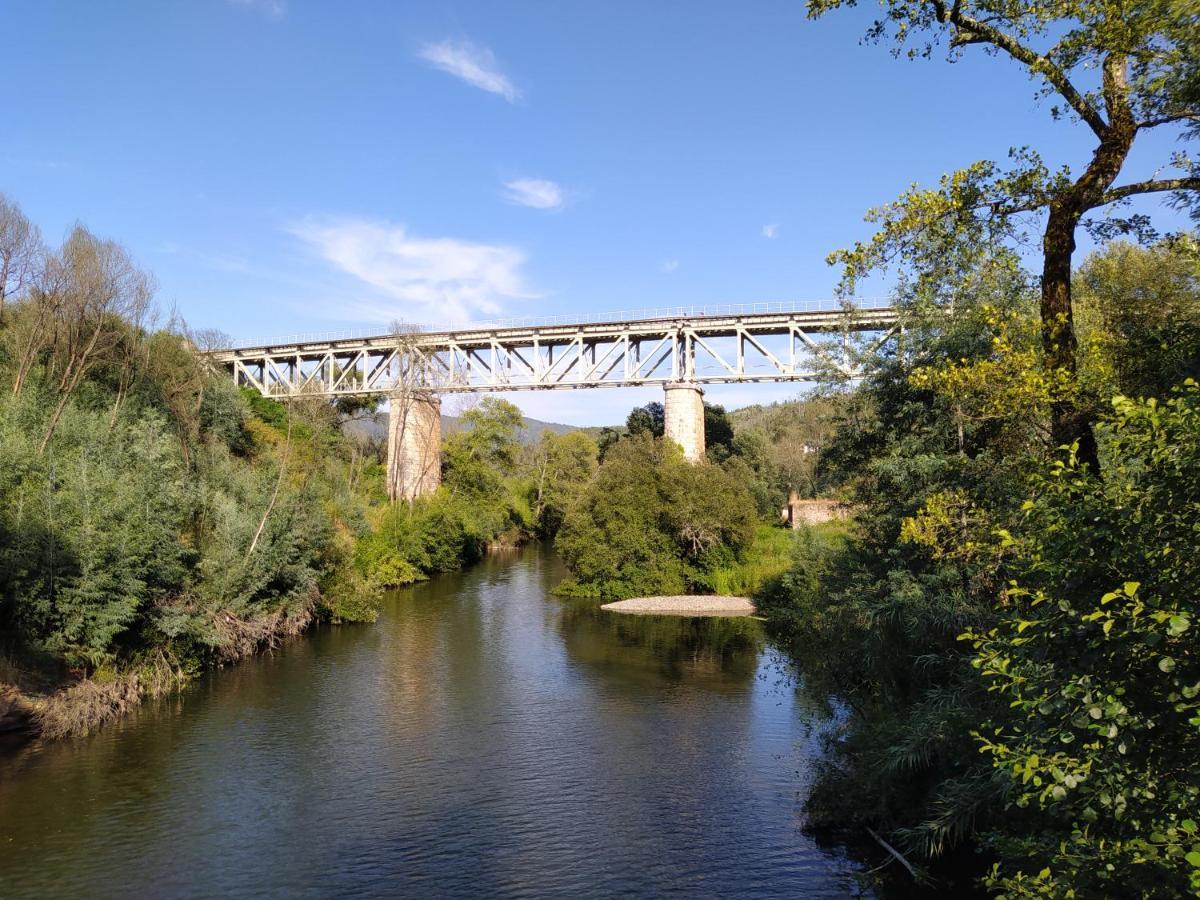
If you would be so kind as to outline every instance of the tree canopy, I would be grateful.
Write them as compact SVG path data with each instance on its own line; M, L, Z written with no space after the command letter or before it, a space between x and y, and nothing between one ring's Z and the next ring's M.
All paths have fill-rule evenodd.
M1084 128L1091 137L1092 155L1078 167L1051 170L1034 147L1010 147L1006 164L982 159L944 176L936 188L911 187L895 201L870 211L867 218L879 226L875 236L829 256L843 268L842 289L849 291L870 271L897 265L903 273L902 294L945 303L971 284L983 261L1041 235L1041 338L1047 365L1073 384L1077 366L1071 278L1077 227L1083 226L1102 239L1124 234L1148 240L1156 236L1148 216L1122 211L1131 198L1159 193L1177 206L1200 210L1200 164L1183 148L1159 161L1160 176L1120 180L1138 137L1159 128L1193 139L1200 133L1200 107L1196 55L1200 16L1194 3L1163 0L1138 5L1102 0L1009 4L987 0L880 0L881 16L866 31L869 41L892 41L896 54L927 59L940 50L953 63L974 47L1024 66L1034 81L1037 96L1051 98L1051 117ZM1090 412L1067 390L1051 404L1052 440L1061 446L1078 440L1085 464L1098 465ZM853 0L808 0L808 12L814 18L853 4Z

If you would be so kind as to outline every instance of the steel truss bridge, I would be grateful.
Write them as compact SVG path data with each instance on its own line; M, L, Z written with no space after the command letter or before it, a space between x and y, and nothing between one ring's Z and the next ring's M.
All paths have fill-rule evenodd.
M267 396L384 394L400 389L422 389L439 393L590 388L677 383L721 383L804 381L832 371L853 378L858 372L850 353L851 335L860 335L872 352L898 332L895 311L883 302L798 301L637 311L632 314L612 314L611 320L564 321L560 318L487 323L440 331L412 328L381 334L298 337L214 351L208 356L231 372L237 384L252 386Z

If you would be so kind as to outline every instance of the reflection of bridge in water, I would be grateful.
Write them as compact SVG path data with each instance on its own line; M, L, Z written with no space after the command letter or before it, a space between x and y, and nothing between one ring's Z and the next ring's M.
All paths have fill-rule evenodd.
M851 334L875 335L868 347L876 350L897 331L895 311L882 301L856 301L854 305L828 300L692 307L617 313L602 317L554 317L465 325L453 330L399 329L387 334L338 333L259 341L212 352L210 357L227 368L236 382L277 398L387 394L390 398L388 481L391 496L409 498L435 490L440 474L440 394L448 393L662 385L665 389L666 431L692 461L704 455L702 384L810 381L825 371L852 378L858 373L850 353Z

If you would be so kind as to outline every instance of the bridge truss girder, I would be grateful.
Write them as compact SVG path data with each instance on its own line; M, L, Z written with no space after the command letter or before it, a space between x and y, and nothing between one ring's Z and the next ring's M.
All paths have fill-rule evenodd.
M430 390L439 393L565 389L648 385L687 381L701 384L814 380L821 373L835 372L851 378L857 374L849 350L851 333L865 333L872 351L887 341L897 330L891 309L870 309L852 313L797 313L693 318L579 325L408 334L215 351L211 358L229 368L238 384L253 386L266 396L383 394L401 388Z

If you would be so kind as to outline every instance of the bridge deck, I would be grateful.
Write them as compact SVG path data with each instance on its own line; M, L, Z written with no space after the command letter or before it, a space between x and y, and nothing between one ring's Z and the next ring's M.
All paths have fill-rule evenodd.
M447 331L426 331L296 340L214 351L210 358L230 369L237 383L251 385L270 396L372 394L410 387L441 392L562 389L651 384L684 380L702 383L807 380L830 368L854 375L847 349L851 332L875 333L877 347L893 333L897 319L892 308L875 306L847 311L836 308L664 316L604 322L478 325Z

